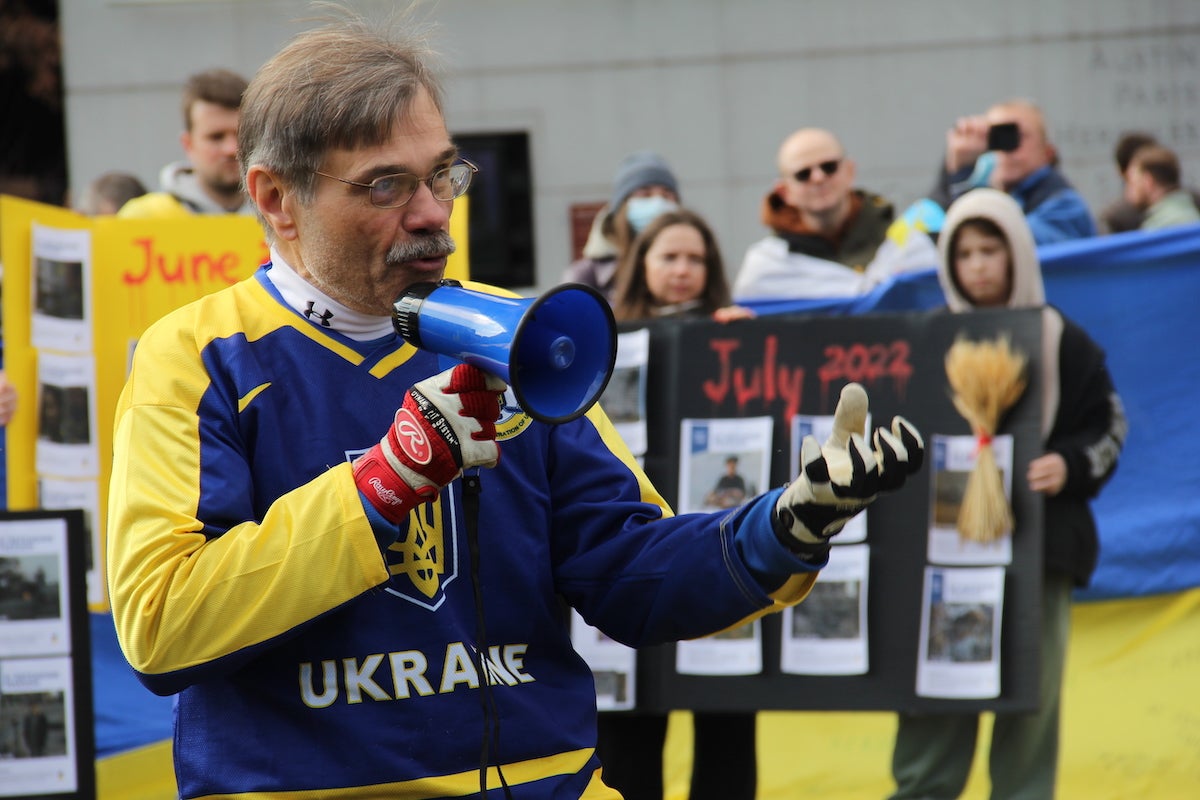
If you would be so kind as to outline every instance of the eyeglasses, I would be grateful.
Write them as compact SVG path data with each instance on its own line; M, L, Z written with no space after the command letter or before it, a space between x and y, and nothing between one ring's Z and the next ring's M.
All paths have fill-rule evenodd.
M793 175L794 179L801 183L806 183L811 179L814 169L818 168L823 172L826 177L830 177L837 173L842 159L840 158L821 162L814 167L812 166L805 167L797 171Z
M478 167L464 159L457 163L438 170L423 179L411 173L398 173L380 176L369 183L356 182L314 170L315 174L336 180L349 185L368 189L370 202L378 208L395 208L405 205L413 196L421 183L427 184L435 199L442 201L453 200L466 192Z

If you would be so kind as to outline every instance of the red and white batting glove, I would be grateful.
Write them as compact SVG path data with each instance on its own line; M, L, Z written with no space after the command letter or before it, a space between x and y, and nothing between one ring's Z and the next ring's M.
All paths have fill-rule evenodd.
M388 431L381 441L353 462L354 479L361 493L389 521L398 524L406 519L411 509L436 497L442 488L459 476L464 468L496 465L500 455L495 428L507 386L502 379L469 365L462 364L417 383L409 390Z

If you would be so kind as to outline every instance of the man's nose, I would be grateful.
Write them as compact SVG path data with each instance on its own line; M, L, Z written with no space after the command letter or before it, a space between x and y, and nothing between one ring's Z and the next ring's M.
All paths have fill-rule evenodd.
M412 197L401 209L405 213L404 225L405 229L413 232L439 230L444 230L448 228L450 214L453 206L452 202L440 201L435 198L427 182L421 181Z

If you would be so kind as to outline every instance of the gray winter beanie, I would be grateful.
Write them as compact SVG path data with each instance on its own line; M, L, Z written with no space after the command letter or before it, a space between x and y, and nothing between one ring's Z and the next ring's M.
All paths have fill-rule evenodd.
M649 186L658 185L666 187L679 196L678 183L671 169L662 157L650 151L640 151L627 156L618 167L614 181L609 205L610 213L615 212L630 195L637 190Z

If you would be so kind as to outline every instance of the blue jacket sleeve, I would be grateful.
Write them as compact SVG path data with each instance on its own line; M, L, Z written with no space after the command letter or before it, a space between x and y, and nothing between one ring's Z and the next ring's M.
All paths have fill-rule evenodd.
M550 434L551 465L549 489L553 511L552 561L556 591L591 624L618 642L637 647L709 635L799 601L808 592L819 565L806 565L775 540L768 517L778 491L732 511L673 515L602 414L589 412L588 419L555 428Z
M1025 215L1036 243L1042 245L1063 241L1090 237L1096 235L1097 231L1089 209L1081 196L1075 190L1064 190L1056 193Z
M750 572L764 589L771 591L796 573L821 570L828 562L828 552L824 557L812 562L802 560L780 543L774 532L770 514L783 491L780 487L752 500L740 511L734 522L736 546Z

